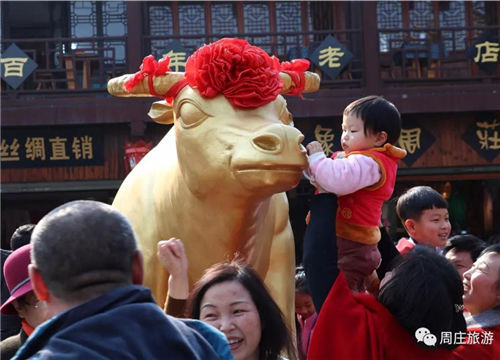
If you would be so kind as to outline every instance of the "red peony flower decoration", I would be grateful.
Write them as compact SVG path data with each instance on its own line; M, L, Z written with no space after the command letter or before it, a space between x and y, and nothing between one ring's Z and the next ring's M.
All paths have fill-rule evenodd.
M283 83L279 75L280 65L277 59L268 55L265 51L255 46L250 45L246 40L224 38L199 49L188 58L185 69L185 75L189 85L194 88L196 87L202 96L212 98L219 94L223 94L233 106L246 108L255 108L275 100L283 88Z

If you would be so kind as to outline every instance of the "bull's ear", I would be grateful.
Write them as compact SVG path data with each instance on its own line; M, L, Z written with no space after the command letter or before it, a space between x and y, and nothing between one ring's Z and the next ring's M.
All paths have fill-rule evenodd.
M152 105L150 110L148 114L155 122L163 124L171 124L174 122L173 109L165 100L161 100L163 101L154 102Z

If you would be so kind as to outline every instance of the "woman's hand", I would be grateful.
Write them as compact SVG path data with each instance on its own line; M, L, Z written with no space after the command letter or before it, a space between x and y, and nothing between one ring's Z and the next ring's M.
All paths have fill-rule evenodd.
M171 238L171 239L158 242L157 247L157 255L165 270L170 274L169 279L169 296L176 299L187 299L189 295L188 261L182 241L176 238Z

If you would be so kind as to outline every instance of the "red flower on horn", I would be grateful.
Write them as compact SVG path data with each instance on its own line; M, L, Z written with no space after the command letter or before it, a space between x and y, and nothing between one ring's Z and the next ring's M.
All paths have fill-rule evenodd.
M170 58L166 57L157 62L154 58L152 54L144 58L139 71L131 78L124 83L125 91L130 92L134 86L141 82L147 75L149 79L149 87L151 94L159 97L163 96L156 94L153 87L152 82L154 76L164 75L166 72L170 72L171 70L169 67Z
M246 40L225 38L211 44L203 46L189 57L186 66L185 76L190 86L197 89L204 97L212 98L219 94L223 94L233 106L247 108L255 108L268 103L276 99L283 87L283 83L279 74L280 68L279 61L275 58L270 56L263 50L255 46L250 45Z
M302 99L302 92L305 86L305 76L304 72L308 70L310 65L309 60L303 59L296 59L289 62L284 62L280 64L280 70L283 72L288 74L292 79L295 85L292 89L290 89L287 95L299 95Z

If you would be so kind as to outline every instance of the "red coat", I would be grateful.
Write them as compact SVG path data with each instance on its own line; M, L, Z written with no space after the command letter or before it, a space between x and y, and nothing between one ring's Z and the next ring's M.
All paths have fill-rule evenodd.
M455 359L460 360L485 360L500 359L500 324L491 328L479 329L468 328L467 331L469 338L473 338L470 333L475 332L479 333L478 339L479 343L473 343L461 345L454 350ZM487 342L489 335L491 342ZM486 341L484 344L480 342Z
M308 354L308 360L326 360L330 359L341 360L403 360L437 360L454 359L451 351L444 349L428 350L421 348L416 344L416 340L398 323L386 308L371 295L351 292L347 285L343 273L341 272L322 307L311 339Z

